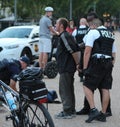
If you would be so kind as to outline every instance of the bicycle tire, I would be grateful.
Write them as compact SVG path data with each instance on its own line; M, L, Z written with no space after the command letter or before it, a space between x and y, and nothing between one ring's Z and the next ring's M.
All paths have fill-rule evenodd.
M43 104L40 104L36 102L29 102L24 108L24 112L25 112L27 119L28 117L29 125L26 127L54 127L54 124L52 119L48 111Z
M45 69L45 71L44 72L47 77L51 79L56 77L58 73L58 70L56 61L51 61L47 63Z
M12 121L13 127L20 127L15 118L13 118Z

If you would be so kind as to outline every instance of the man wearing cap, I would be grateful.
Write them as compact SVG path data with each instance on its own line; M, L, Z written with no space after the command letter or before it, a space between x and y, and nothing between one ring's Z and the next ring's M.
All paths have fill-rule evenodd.
M30 61L28 57L27 56L23 56L18 60L14 59L6 60L8 59L3 59L0 63L0 80L1 80L7 84L11 86L10 87L16 91L17 91L16 86L16 82L15 75L19 74L22 70L26 68L30 63Z
M52 15L53 11L54 11L52 7L46 7L45 10L45 15L41 17L43 18L41 18L39 24L40 26L39 32L40 40L39 39L40 44L40 49L39 62L39 66L44 69L46 65L48 58L48 53L52 52L51 51L52 46L51 45L51 33L56 34L57 36L58 32L56 32L52 25L52 22L50 18L52 17Z

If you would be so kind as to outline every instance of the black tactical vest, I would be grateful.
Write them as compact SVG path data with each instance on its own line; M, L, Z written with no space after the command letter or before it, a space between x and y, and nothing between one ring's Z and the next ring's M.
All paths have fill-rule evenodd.
M97 53L98 54L102 54L112 56L112 48L114 40L114 36L113 33L106 29L102 28L103 29L96 29L99 31L100 35L100 37L99 38L95 40L92 51L92 55Z
M82 43L83 42L83 38L87 32L88 31L88 27L84 28L79 28L77 29L77 33L75 37L76 37L76 40L78 44Z

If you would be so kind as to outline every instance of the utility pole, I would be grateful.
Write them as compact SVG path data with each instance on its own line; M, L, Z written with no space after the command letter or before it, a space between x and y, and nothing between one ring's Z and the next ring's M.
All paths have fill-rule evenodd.
M93 7L94 12L96 12L96 2L94 2Z
M17 0L14 0L14 19L15 17L14 25L16 25L17 21Z
M70 17L69 17L71 21L72 17L72 0L70 0Z

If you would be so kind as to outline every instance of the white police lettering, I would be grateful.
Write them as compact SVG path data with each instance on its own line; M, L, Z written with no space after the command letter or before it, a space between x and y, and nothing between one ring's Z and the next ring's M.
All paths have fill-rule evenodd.
M78 30L78 34L86 34L87 30Z
M102 36L105 37L114 39L115 38L113 34L109 31L101 30Z

